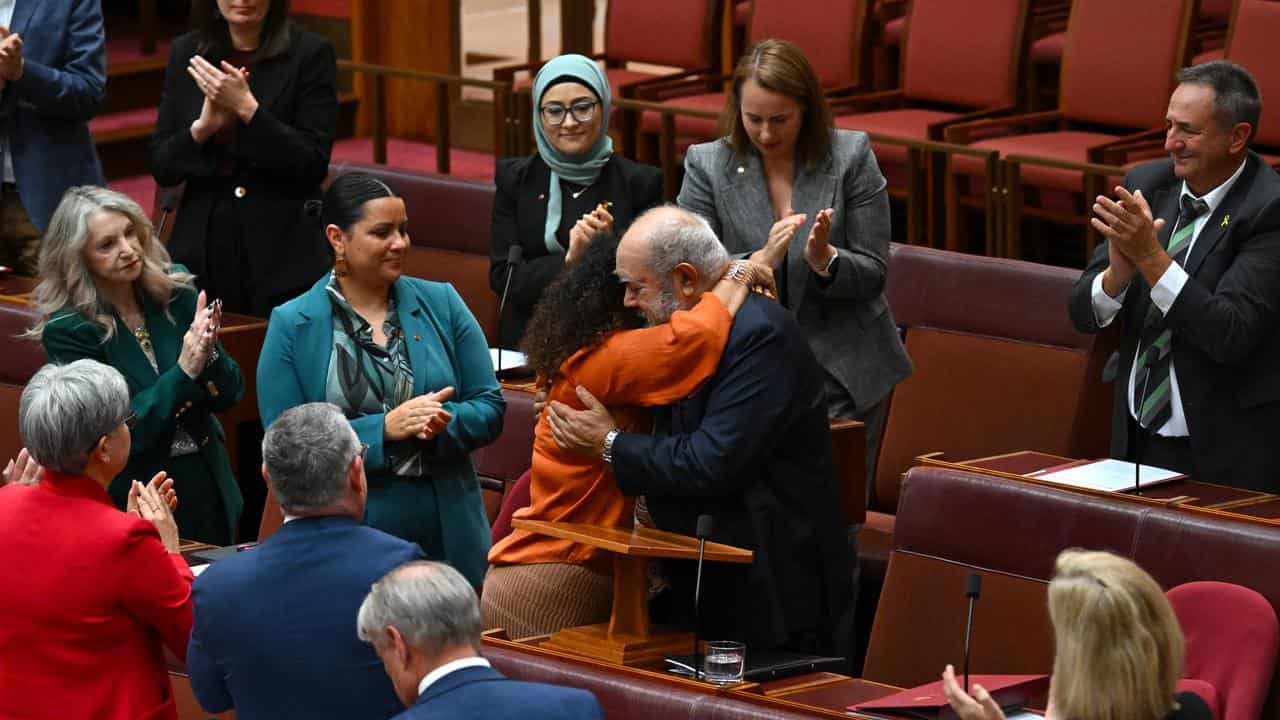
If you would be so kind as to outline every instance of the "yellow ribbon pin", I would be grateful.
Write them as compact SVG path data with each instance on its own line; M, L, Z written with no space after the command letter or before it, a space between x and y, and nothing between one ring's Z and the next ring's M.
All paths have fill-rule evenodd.
M1228 214L1224 216L1224 217L1221 224L1221 227L1227 227L1229 224L1230 219L1230 215Z

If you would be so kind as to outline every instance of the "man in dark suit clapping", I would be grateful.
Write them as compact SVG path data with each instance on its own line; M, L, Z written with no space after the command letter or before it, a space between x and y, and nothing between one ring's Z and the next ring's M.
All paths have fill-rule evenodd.
M1262 109L1256 83L1244 68L1223 60L1183 69L1167 110L1165 148L1171 158L1133 167L1113 199L1097 197L1092 224L1107 238L1073 289L1069 307L1073 322L1082 332L1096 332L1120 318L1125 335L1118 356L1112 426L1112 455L1188 473L1200 481L1280 492L1280 445L1273 436L1280 419L1280 176L1250 149Z

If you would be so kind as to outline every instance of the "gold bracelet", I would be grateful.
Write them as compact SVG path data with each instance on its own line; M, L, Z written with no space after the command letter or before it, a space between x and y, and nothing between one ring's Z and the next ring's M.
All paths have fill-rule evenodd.
M750 286L750 278L752 274L749 261L743 260L735 260L729 265L722 278L748 287Z

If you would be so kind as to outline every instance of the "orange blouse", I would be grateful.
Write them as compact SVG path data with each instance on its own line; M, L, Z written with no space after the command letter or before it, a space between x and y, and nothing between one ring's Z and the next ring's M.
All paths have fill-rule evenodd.
M609 409L622 431L645 432L650 428L650 412L646 408L674 403L694 393L716 370L733 322L720 298L707 292L693 309L674 312L669 323L654 327L614 333L598 346L574 353L561 367L561 373L550 389L549 398L580 410L583 406L576 394L576 386L584 386ZM533 450L530 506L516 511L513 518L623 527L632 526L633 500L620 493L607 466L601 459L564 451L554 442L545 413L536 426ZM491 548L488 558L493 565L550 563L554 562L587 565L601 572L609 572L607 553L596 548L515 528L509 535Z

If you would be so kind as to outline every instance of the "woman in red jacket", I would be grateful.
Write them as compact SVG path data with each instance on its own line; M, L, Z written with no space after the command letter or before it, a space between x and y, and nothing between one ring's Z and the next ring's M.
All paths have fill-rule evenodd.
M185 656L192 619L190 591L193 575L178 551L178 531L165 498L165 476L161 472L146 485L134 481L124 514L114 506L105 488L125 466L131 445L129 395L124 378L113 368L88 359L61 366L47 365L24 388L19 409L19 428L33 458L45 468L41 481L34 485L13 483L0 487L0 643L0 718L94 718L100 720L175 720L177 713L160 643L181 658Z

